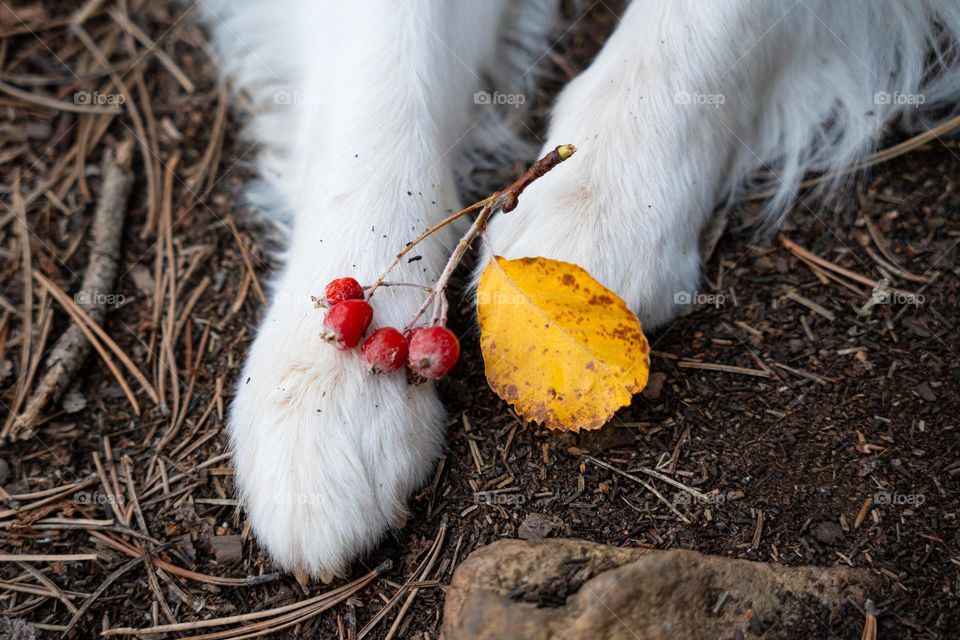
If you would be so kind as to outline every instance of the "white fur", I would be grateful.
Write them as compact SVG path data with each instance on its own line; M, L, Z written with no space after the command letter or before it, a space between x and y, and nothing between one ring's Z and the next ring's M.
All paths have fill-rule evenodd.
M295 572L321 576L344 572L349 562L404 516L406 498L429 474L443 444L444 413L431 384L408 386L403 375L370 377L357 353L339 353L319 339L324 314L309 301L333 278L348 275L370 284L407 241L457 207L450 160L459 139L472 125L467 119L483 61L493 58L499 16L494 3L381 0L361 3L265 2L228 5L212 16L221 50L258 111L248 132L264 144L262 178L293 213L286 265L272 288L272 301L249 353L230 413L229 428L238 485L257 537L280 565ZM430 282L436 278L455 239L450 233L434 237L416 249L422 260L400 266L390 279ZM376 295L374 325L403 326L419 305L418 294L402 289L383 289ZM273 105L275 92L290 96L290 104Z
M254 113L247 133L262 144L260 163L266 212L290 211L287 262L242 374L229 420L237 480L257 537L282 567L315 575L340 573L404 514L407 495L426 478L442 445L443 412L431 385L408 387L401 376L370 378L355 353L339 354L318 339L323 315L308 301L333 277L350 274L369 284L398 248L456 204L453 161L481 130L486 143L510 149L501 118L470 104L478 87L521 93L550 23L552 0L538 0L506 12L516 40L511 47L496 47L505 2L428 0L348 2L216 0L212 20L226 71L250 101ZM676 315L675 293L695 290L701 273L697 242L701 228L718 203L735 196L759 167L775 167L777 194L770 203L771 220L785 211L807 169L841 170L875 146L877 134L893 120L919 123L960 97L960 67L948 49L960 33L960 3L950 0L729 0L635 0L593 64L565 88L555 106L545 150L559 143L576 143L580 152L526 191L517 210L497 217L489 230L494 250L509 257L541 255L580 263L632 305L649 330ZM447 233L422 246L423 261L404 265L394 277L430 283L436 275L454 238ZM414 292L392 289L377 294L375 324L403 325L420 300ZM874 100L877 92L926 98L922 108ZM943 67L923 72L929 52L940 52ZM493 86L483 83L484 67L493 67ZM278 91L293 104L277 104Z
M564 89L554 109L545 150L562 143L577 144L580 152L527 190L517 210L494 220L490 230L493 249L507 257L543 255L579 263L636 309L646 329L657 327L677 314L676 294L695 291L701 274L698 240L702 227L717 204L735 195L758 168L775 167L776 192L767 209L771 219L777 219L793 201L804 172L813 167L838 172L875 147L879 131L902 115L919 117L960 97L960 66L955 64L929 84L923 81L924 60L934 45L934 18L947 27L947 41L955 43L960 32L960 4L949 0L904 3L897 0L727 0L719 3L694 0L635 0L593 64ZM875 101L877 94L926 96L923 109Z

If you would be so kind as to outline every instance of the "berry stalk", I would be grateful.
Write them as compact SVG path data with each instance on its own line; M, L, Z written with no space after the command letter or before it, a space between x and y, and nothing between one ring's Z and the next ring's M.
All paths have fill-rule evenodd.
M455 335L445 327L449 308L446 291L450 279L474 240L484 234L491 217L496 211L509 212L517 207L521 193L531 184L576 152L574 145L560 145L532 164L524 174L505 188L451 215L425 231L399 251L390 264L371 286L363 287L351 277L338 278L327 285L323 300L315 300L317 306L327 308L322 337L339 350L353 349L362 342L361 353L373 373L389 373L399 370L405 363L412 372L422 378L440 378L450 371L459 357L459 343ZM428 237L463 216L478 209L480 213L458 243L433 287L413 283L387 282L387 276L411 249ZM380 286L408 286L424 290L427 294L423 303L402 332L392 327L382 327L364 340L364 336L372 321L373 311L370 301ZM415 326L432 303L434 308L429 327Z
M447 283L471 244L486 228L490 218L496 211L509 212L518 206L520 196L528 186L575 153L576 148L570 144L558 146L531 165L524 174L508 186L452 215L426 231L402 249L368 292L368 300L377 288L383 284L388 274L414 246L442 228L471 211L482 208L474 222L458 243L437 281L424 302L404 329L409 330L418 322L432 302L434 307L430 325L445 324L449 307L446 295Z

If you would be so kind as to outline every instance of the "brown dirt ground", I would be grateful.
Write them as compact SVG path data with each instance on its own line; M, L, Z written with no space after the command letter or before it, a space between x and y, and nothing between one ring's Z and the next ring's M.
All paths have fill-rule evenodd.
M515 535L529 514L547 515L557 534L617 545L675 548L789 564L851 564L874 572L886 586L878 596L881 638L957 638L960 554L958 417L957 263L960 151L955 143L939 141L872 170L845 193L798 204L781 234L823 258L868 278L880 277L868 220L904 270L933 279L928 284L897 279L899 287L922 291L923 305L877 305L867 317L857 315L871 287L822 279L776 240L758 243L740 223L756 213L756 204L738 205L706 268L703 290L724 295L722 306L705 305L650 336L662 390L638 396L599 434L553 434L520 421L485 385L470 305L463 301L453 322L465 345L463 361L440 387L450 414L449 447L432 483L413 499L409 525L356 565L354 578L387 559L392 568L344 602L294 628L304 637L346 637L369 622L413 575L445 522L447 533L435 564L399 625L397 638L435 637L440 622L444 587L457 563L477 546ZM221 102L204 33L176 2L130 2L132 18L196 86L189 93L141 43L131 45L104 9L128 5L109 1L87 18L85 28L130 84L154 154L136 159L137 183L126 225L118 292L125 299L107 315L106 331L156 384L163 363L176 362L178 383L165 376L163 408L139 393L144 415L136 418L112 374L93 356L71 389L79 411L52 410L33 439L4 445L6 499L0 519L0 546L5 554L99 553L99 561L36 563L0 562L0 610L52 631L62 630L72 612L50 593L50 582L77 606L130 559L94 534L139 545L145 540L134 515L125 527L99 482L40 504L28 495L95 475L95 451L127 500L125 456L157 559L209 576L242 577L273 573L233 500L231 472L224 453L223 410L262 306L240 247L249 252L259 281L267 279L269 260L237 203L253 151L236 136L239 123L231 116L217 124ZM20 217L11 212L12 194L37 195L26 211L33 268L73 292L87 263L89 230L103 149L135 134L131 116L91 116L49 109L8 93L0 95L0 151L5 210L0 213L0 390L5 418L13 408L23 364L25 263ZM96 637L98 629L166 623L165 606L180 623L290 604L330 588L317 585L303 591L286 575L252 586L224 586L173 577L153 564L131 566L104 590L74 628L75 637ZM0 75L8 85L68 102L78 89L110 91L101 66L63 23L73 4L46 2L0 8ZM600 2L570 31L561 28L547 65L544 92L528 126L541 133L548 96L588 61L617 19ZM703 491L719 490L714 504L690 504L668 484L646 477L691 521L687 525L647 490L593 461L636 473L649 466ZM147 170L160 177L180 153L170 195L173 226L168 245L148 223ZM31 364L69 324L68 316L34 285ZM856 637L863 620L857 602L842 622L813 620L806 637ZM886 490L914 503L874 505L856 527L864 500ZM184 328L167 356L160 355L170 311ZM175 306L158 283L157 265L178 275ZM393 607L367 637L385 637L400 607ZM243 537L239 560L212 544L236 540ZM742 367L760 375L698 368L697 362ZM181 424L159 457L154 444L180 418ZM168 493L157 471L160 459L170 480ZM509 166L490 186L515 175ZM203 598L199 613L185 604ZM52 518L82 520L69 526Z

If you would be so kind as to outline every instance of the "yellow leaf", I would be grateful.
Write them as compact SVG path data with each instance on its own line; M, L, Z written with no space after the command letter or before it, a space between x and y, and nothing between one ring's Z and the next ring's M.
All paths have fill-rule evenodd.
M649 347L636 317L619 297L596 281L589 273L577 265L538 257L508 260L495 255L484 270L478 288L478 313L486 377L492 389L515 408L519 415L554 429L574 430L599 428L646 385L649 371Z

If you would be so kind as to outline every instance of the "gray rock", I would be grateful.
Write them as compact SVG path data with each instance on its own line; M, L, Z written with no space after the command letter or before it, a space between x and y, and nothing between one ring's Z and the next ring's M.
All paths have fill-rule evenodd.
M711 639L761 636L765 639L825 637L827 627L839 637L859 637L864 616L849 602L864 603L867 593L880 587L868 572L847 567L792 567L705 555L685 550L655 551L614 547L567 539L535 541L502 540L474 551L456 570L446 597L442 637L448 640L545 640L562 637L566 640Z
M828 521L822 521L813 526L811 531L814 537L823 544L833 545L839 543L844 539L844 533L841 527L836 523Z

